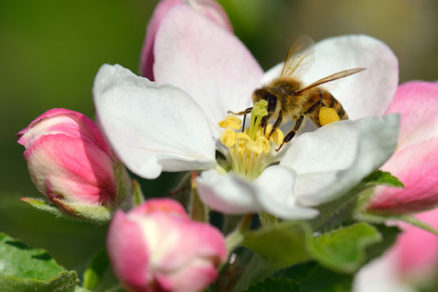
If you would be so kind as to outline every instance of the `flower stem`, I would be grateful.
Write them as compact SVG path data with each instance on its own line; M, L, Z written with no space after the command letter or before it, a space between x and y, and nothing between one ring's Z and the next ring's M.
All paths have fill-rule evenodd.
M226 243L228 254L229 254L244 240L246 231L248 231L250 228L252 221L253 216L252 214L248 214L243 217L239 223L234 231L229 234L226 238Z
M197 190L196 182L197 172L192 172L191 187L192 185L191 192L191 198L190 202L189 209L190 218L193 220L203 222L208 222L209 220L209 209L200 199Z

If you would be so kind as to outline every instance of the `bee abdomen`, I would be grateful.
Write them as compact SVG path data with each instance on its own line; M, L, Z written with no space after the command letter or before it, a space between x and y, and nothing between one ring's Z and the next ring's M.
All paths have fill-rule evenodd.
M321 102L322 105L331 108L333 108L336 112L341 120L349 119L348 118L348 116L339 101L337 101L333 95L327 91L320 89L318 89L319 94Z

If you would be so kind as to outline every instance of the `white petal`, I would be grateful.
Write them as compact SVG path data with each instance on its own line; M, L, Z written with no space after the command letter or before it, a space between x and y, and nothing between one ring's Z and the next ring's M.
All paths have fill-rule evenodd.
M256 187L248 181L233 174L222 175L215 170L209 170L201 173L201 174L197 179L197 187L201 200L214 210L230 214L239 214L252 213L261 211L261 208L256 198Z
M241 214L259 212L266 212L280 218L288 220L309 219L318 216L318 211L310 208L304 207L297 203L293 196L293 188L295 179L295 175L294 171L285 167L277 166L267 168L254 183L241 178L231 173L222 175L215 170L210 170L203 172L197 180L197 184L200 197L202 201L215 210L230 214Z
M130 71L118 65L103 65L96 76L93 91L97 117L104 133L121 160L131 171L145 178L157 178L162 171L178 171L209 168L215 166L215 149L213 135L201 110L187 94L177 88L167 85L160 85L135 75Z
M296 200L293 193L293 189L296 178L296 172L286 167L278 166L273 166L264 170L262 174L255 180L255 185L258 189L257 194L257 198L264 211L277 217L288 220L310 219L315 217L319 214L317 210L301 206Z
M155 80L177 86L187 92L200 106L205 113L217 138L219 138L221 130L216 123L224 119L228 110L241 111L250 106L252 93L264 73L252 55L234 35L222 29L201 15L195 12L185 5L180 5L171 9L161 23L155 40L155 57L154 72Z
M354 121L349 120L333 123L323 127L313 132L303 134L292 141L280 164L294 169L298 174L297 180L294 190L297 200L304 205L313 206L333 200L341 196L358 183L369 174L380 167L390 156L393 152L397 142L399 123L399 115L390 115L382 118L369 117Z
M318 42L315 46L314 61L308 71L302 75L298 76L303 85L308 85L324 77L343 70L363 67L368 69L351 76L332 82L321 86L325 88L340 102L351 119L357 119L362 117L375 115L380 116L386 111L395 93L398 82L398 63L397 59L389 47L382 42L369 36L363 35L352 35L331 38ZM279 76L283 65L282 63L275 66L266 73L262 80L265 84L274 78Z

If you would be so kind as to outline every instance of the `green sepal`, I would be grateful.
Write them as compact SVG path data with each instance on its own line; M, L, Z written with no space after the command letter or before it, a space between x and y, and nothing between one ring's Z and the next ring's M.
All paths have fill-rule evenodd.
M398 178L394 176L389 172L382 171L380 170L376 170L363 180L363 183L368 187L380 185L384 185L394 187L402 188L405 186L404 185Z
M37 209L53 214L58 217L65 219L71 219L71 217L67 215L62 212L52 203L43 199L31 198L27 197L24 197L19 199Z
M145 201L143 193L141 189L141 187L137 180L133 179L132 180L132 188L133 194L134 206L137 206L141 204Z
M20 200L27 203L31 206L43 211L53 214L59 218L70 220L76 220L89 222L93 223L102 224L108 223L111 219L113 211L103 206L95 206L87 204L77 203L69 203L68 207L71 213L69 214L64 213L54 204L43 199L29 198L21 198Z
M25 244L0 232L0 267L0 283L1 291L59 291L76 291L76 286L79 281L75 271L67 271L56 263L45 250L28 248Z

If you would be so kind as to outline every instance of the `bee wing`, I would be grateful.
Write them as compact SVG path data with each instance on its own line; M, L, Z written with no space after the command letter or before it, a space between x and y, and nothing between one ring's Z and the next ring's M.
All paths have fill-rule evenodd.
M318 80L307 86L299 90L296 94L301 93L305 91L325 83L329 82L349 76L360 72L364 70L366 70L366 68L353 68L355 69L351 69L338 72L330 75Z
M314 43L310 37L306 36L299 36L294 42L289 49L280 77L292 77L297 74L298 71L302 71L309 67L313 60L313 55L314 51L313 47Z

